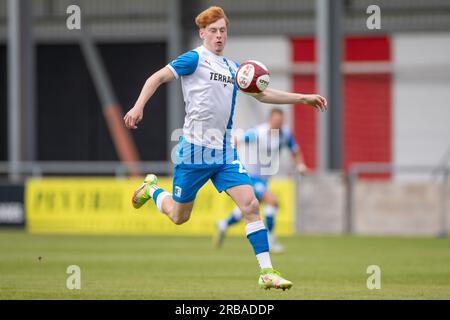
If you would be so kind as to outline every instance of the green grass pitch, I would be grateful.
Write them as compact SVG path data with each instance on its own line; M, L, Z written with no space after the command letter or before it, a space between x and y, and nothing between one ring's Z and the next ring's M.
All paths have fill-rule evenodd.
M245 237L228 238L220 251L212 248L211 239L203 237L84 236L30 235L22 231L14 231L2 229L0 233L0 299L259 299L450 299L450 239L429 238L322 236L298 236L280 239L287 249L285 254L272 256L273 263L286 277L294 282L294 286L290 291L262 290L257 287L258 271L257 262ZM68 265L78 265L81 269L81 290L70 290L66 289L67 269ZM366 286L367 277L366 270L369 265L378 265L381 269L381 290L369 290Z

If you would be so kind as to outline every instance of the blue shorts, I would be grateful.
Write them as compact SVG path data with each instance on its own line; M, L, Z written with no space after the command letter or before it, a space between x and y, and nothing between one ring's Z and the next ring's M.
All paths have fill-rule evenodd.
M260 201L263 199L263 198L268 189L268 180L255 176L250 176L250 177L255 195L259 202Z
M175 166L174 170L173 185L173 200L181 203L190 202L194 200L199 189L210 179L219 193L221 192L235 186L242 185L253 185L247 173L240 170L241 166L238 162L233 164L214 165L207 167L180 164Z
M199 189L210 179L219 193L234 186L243 185L253 185L251 180L243 166L239 160L235 151L225 153L222 161L216 161L216 163L206 163L202 160L201 163L190 163L188 160L195 158L202 159L203 156L210 153L211 149L194 146L191 153L190 145L182 138L178 146L176 163L174 170L172 196L173 200L180 203L190 202L194 200ZM222 160L222 154L216 158Z

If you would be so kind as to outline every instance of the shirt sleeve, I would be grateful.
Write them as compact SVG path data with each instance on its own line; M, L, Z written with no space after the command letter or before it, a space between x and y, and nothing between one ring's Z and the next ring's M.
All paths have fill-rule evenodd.
M287 131L286 134L286 139L288 148L293 152L296 152L298 150L298 146L293 135L290 131Z
M185 53L179 56L174 60L167 65L177 79L181 76L185 76L194 73L198 65L199 55L197 51L193 50Z
M251 128L251 129L246 130L242 138L243 142L245 143L249 143L253 142L257 140L257 133L255 128Z

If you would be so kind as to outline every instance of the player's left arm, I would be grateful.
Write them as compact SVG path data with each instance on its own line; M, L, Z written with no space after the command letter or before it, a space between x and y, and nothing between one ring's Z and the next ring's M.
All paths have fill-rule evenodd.
M296 164L296 170L301 174L306 174L309 170L309 169L306 165L303 154L300 148L300 146L296 151L292 152L292 155Z
M237 148L237 146L243 143L243 144L247 144L257 140L257 129L255 128L250 128L245 131L243 135L238 136L234 136L234 140L235 148Z
M301 174L306 174L309 170L309 169L306 165L302 151L300 146L296 141L294 137L291 132L288 133L287 142L287 146L288 146L290 150L296 166L297 171Z
M257 100L263 103L274 104L302 104L310 106L318 110L323 111L327 110L327 102L325 98L317 94L311 94L293 93L279 90L271 88L267 88L267 89L260 93L254 96Z

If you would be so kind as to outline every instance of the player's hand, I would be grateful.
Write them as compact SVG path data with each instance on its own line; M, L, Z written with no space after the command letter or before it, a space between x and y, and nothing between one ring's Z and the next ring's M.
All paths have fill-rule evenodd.
M320 111L326 111L327 109L327 100L323 97L317 94L305 94L303 100L304 98L305 104L306 104Z
M309 168L303 163L302 164L298 164L296 168L296 169L299 173L300 174L303 176L307 174L309 172Z
M143 118L143 109L138 107L132 107L134 108L130 109L128 113L124 116L124 120L125 124L128 129L137 129L137 125Z

